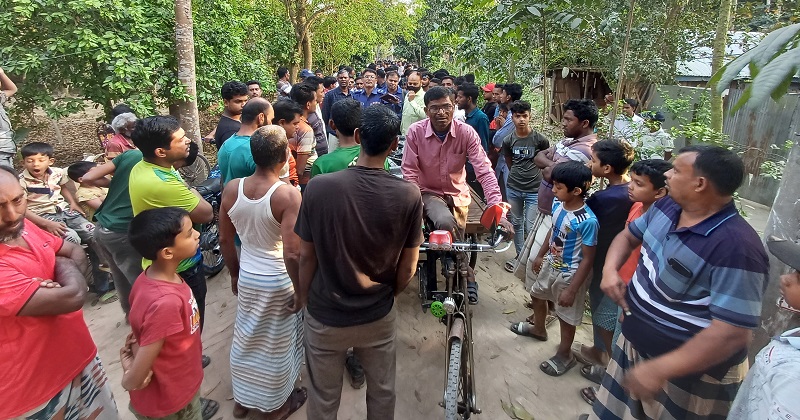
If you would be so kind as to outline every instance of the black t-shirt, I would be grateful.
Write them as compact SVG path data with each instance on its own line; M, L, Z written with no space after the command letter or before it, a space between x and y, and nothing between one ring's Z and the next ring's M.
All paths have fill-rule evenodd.
M302 240L314 243L318 266L309 291L307 308L312 317L328 326L341 327L360 325L375 321L387 315L393 306L397 266L402 249L418 247L422 242L422 202L419 187L392 175L384 170L355 166L333 173L315 176L306 186L295 230Z
M225 141L237 132L238 132L241 127L241 122L228 117L222 114L219 121L215 132L214 141L218 149L220 149Z
M488 117L491 122L494 118L497 106L497 103L493 102L488 102L483 106L482 110Z
M628 195L629 182L617 185L609 186L603 190L598 191L594 193L586 200L586 204L596 216L598 221L599 226L598 237L594 267L595 267L595 274L602 274L602 268L610 245L613 240L625 227L628 215L633 204Z
M517 191L537 194L541 180L541 170L534 164L534 158L538 152L549 149L549 142L547 138L534 130L529 135L523 138L518 137L515 131L513 132L503 140L502 148L504 157L510 157L512 160L512 165L508 176L507 187L512 188Z

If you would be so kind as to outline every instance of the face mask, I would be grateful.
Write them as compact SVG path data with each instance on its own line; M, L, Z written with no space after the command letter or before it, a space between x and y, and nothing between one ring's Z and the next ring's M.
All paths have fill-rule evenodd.
M419 86L409 86L411 85L407 86L408 90L410 90L414 92L418 92L420 88Z

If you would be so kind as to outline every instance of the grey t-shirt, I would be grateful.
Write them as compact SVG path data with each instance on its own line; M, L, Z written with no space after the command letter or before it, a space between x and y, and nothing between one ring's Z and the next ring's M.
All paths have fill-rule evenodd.
M529 135L523 138L518 137L516 132L513 132L503 140L503 145L502 147L504 156L509 156L512 160L512 165L508 177L507 186L518 191L532 193L537 193L541 180L541 172L534 162L534 158L537 153L549 148L549 142L547 138L534 130Z
M0 91L0 152L11 154L16 154L16 147L13 141L14 133L11 126L10 120L4 108L7 101L7 98L4 92Z

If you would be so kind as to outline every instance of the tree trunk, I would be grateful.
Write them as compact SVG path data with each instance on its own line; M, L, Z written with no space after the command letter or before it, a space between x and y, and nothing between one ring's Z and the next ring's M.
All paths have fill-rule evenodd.
M304 35L301 42L302 48L304 68L306 68L313 71L312 66L313 62L312 59L311 36L310 32L305 30Z
M720 0L720 4L718 20L712 47L712 65L711 73L716 74L719 69L723 66L731 13L733 4L733 0ZM715 84L709 83L709 87L711 92L711 101L710 105L711 111L711 128L719 132L723 131L723 99L721 95L716 94L716 88Z
M175 37L178 79L185 89L187 98L176 102L177 109L181 126L185 131L187 136L199 146L202 154L202 144L196 95L196 81L192 10L191 0L175 0L175 16L176 20L175 31ZM198 174L196 163L190 172L198 178L203 174ZM186 179L191 184L201 179Z

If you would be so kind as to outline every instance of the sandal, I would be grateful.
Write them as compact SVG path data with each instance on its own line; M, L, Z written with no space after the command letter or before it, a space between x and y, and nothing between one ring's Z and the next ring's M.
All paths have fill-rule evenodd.
M548 339L547 335L544 336L531 333L530 330L525 328L526 324L534 326L525 322L518 322L514 323L509 327L511 331L518 335L529 337L533 338L540 341L547 341Z
M307 399L307 391L305 387L296 388L290 395L288 400L289 406L289 411L279 420L285 420L287 419L304 405Z
M575 343L571 348L573 356L582 364L604 366L608 363L601 360L597 360L589 349L593 348L579 343Z
M115 290L111 290L109 291L104 293L99 297L98 301L102 304L106 304L114 302L118 300L118 296Z
M474 281L468 281L467 284L467 290L469 303L473 305L478 303L478 283Z
M581 367L580 372L583 377L595 383L600 384L605 373L605 369L601 366L595 365L585 365Z
M504 267L504 268L507 272L512 273L516 270L514 270L515 266L515 262L518 260L516 258L512 258L505 262Z
M217 412L219 408L219 404L216 401L204 398L200 398L201 407L201 411L203 420L210 420Z
M211 358L210 357L206 355L202 355L201 360L202 367L203 369L207 367L211 362Z
M581 396L589 405L593 405L597 398L596 395L599 391L599 387L590 386L582 389L580 391Z
M568 371L577 364L577 360L573 357L565 364L558 356L554 356L549 359L540 365L540 369L547 375L556 377L561 376Z
M553 315L548 314L546 317L545 323L545 327L548 328L551 324L557 320L557 317ZM530 316L526 318L526 322L530 323L531 325L535 325L534 316L532 313Z

